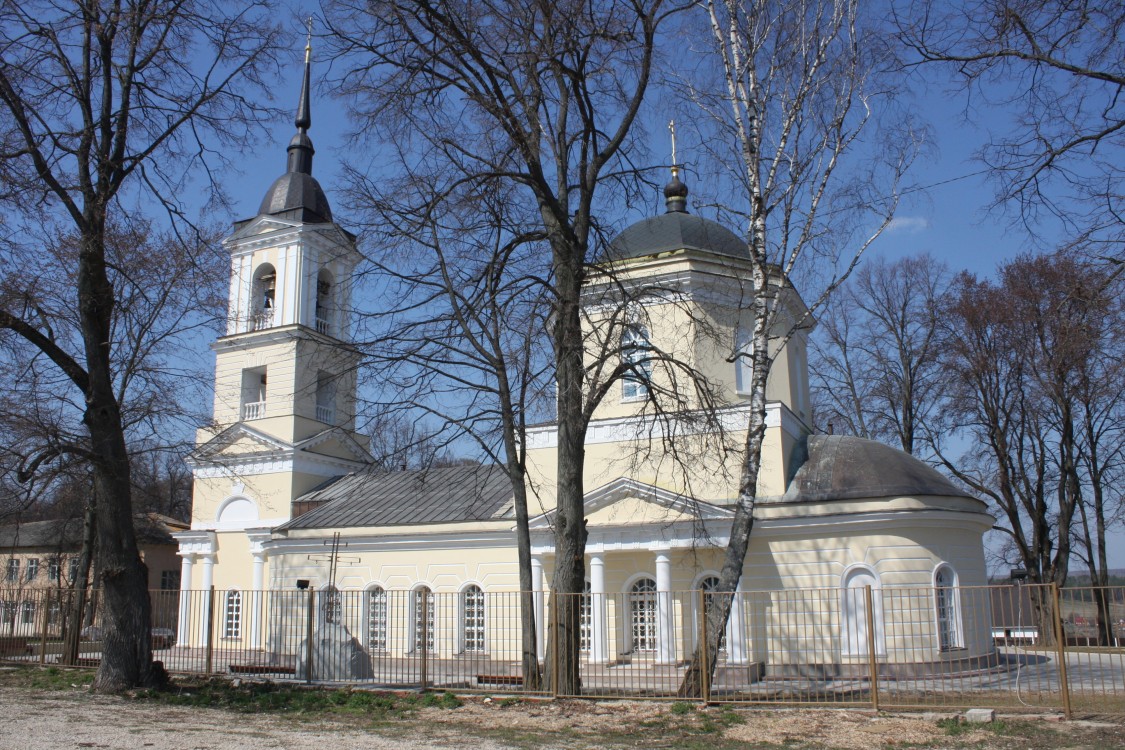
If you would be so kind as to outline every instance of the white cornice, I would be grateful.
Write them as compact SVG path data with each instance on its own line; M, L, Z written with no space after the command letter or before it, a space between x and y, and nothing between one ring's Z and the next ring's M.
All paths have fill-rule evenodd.
M216 539L214 531L194 529L189 531L177 532L170 535L179 543L178 554L182 556L199 555L211 555L216 553Z
M342 541L347 543L347 553L391 551L398 552L424 552L432 550L454 550L497 547L514 548L514 535L506 529L502 531L495 531L400 534L361 534L353 536L342 534ZM271 557L288 554L302 554L323 553L325 539L331 538L327 529L325 535L294 538L277 537L262 546Z
M669 510L683 516L689 521L696 522L701 520L730 519L734 513L730 509L695 500L687 496L629 478L622 477L587 493L583 505L583 514L587 517L600 510L626 499L635 498ZM555 510L529 519L529 528L533 531L551 528ZM590 526L590 534L600 527Z
M193 530L212 532L221 532L244 531L248 533L267 527L265 532L267 539L269 534L268 529L278 526L288 521L289 517L277 517L275 518L266 518L242 519L230 521L197 521L193 523Z
M586 432L585 445L639 441L662 440L666 435L666 420L650 415L642 415L596 420L591 420ZM775 401L766 405L766 428L781 427L787 435L796 438L808 431L798 417L783 403ZM733 432L745 431L749 425L751 405L746 403L720 409L718 416L724 431ZM532 449L557 448L557 423L527 428L526 436L527 448ZM697 427L694 419L674 423L682 430L681 435L699 434L704 431Z
M795 536L808 537L814 534L825 533L838 537L872 535L905 530L911 530L924 539L928 529L949 528L982 534L991 528L993 519L986 514L968 512L935 510L925 510L858 513L813 517L795 515L791 517L755 521L752 539L772 539ZM717 519L700 525L684 522L613 527L590 527L586 553L650 550L656 545L666 545L671 548L723 548L729 543L729 522ZM532 535L532 554L554 554L554 538L550 530L535 530Z

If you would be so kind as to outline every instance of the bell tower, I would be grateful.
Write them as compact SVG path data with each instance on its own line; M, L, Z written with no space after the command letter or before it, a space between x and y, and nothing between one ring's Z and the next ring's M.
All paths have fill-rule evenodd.
M223 243L231 257L227 332L211 345L216 354L215 391L212 422L197 433L197 446L188 459L194 475L192 530L180 534L184 587L258 590L264 587L270 529L292 518L294 500L327 480L361 469L370 462L366 438L355 433L357 355L351 345L351 278L359 259L354 236L335 223L325 193L312 174L314 148L308 133L311 123L310 90L311 47L307 44L295 134L288 145L286 170L268 189L255 217L235 223L234 231ZM193 565L198 563L203 568L191 584Z

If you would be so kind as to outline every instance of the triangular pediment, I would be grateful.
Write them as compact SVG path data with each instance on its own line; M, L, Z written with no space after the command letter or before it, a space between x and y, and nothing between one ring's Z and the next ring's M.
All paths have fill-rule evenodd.
M584 516L588 526L613 526L654 524L665 525L680 522L695 522L715 519L724 520L733 517L732 511L669 490L628 478L622 477L587 493L584 500ZM530 520L531 530L551 528L555 511L551 511Z
M255 239L266 240L262 236L282 232L300 231L306 233L310 231L325 237L334 244L347 248L354 253L354 236L333 222L312 224L268 215L261 215L236 224L235 231L223 240L224 246L228 248L245 244L256 245Z
M265 456L273 454L280 455L292 451L293 445L255 429L243 423L236 423L220 432L208 441L192 451L187 460L190 465L207 463L251 456Z
M374 459L363 445L359 443L349 431L338 428L331 428L299 442L294 446L297 450L312 454L327 456L340 459L365 463L369 463Z

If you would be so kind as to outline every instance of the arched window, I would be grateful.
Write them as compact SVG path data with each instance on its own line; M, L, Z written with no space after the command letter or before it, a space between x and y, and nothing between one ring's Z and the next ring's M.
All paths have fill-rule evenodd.
M333 316L333 299L334 287L332 273L327 269L322 269L318 275L316 284L315 317L315 327L318 332L328 335L334 335Z
M643 326L629 325L623 331L621 337L621 361L623 368L627 368L622 381L622 400L641 400L647 395L652 373L651 346L647 330Z
M589 651L591 647L592 619L592 606L591 583L585 580L582 594L580 598L579 620L580 632L580 649L583 651Z
M249 330L260 330L274 326L274 313L276 305L276 271L270 263L264 263L255 270L252 289L251 307L249 311Z
M706 618L711 611L720 601L720 595L716 594L718 590L720 581L718 577L713 575L709 575L700 580L698 587L702 594L703 610L703 614L697 626L697 634L705 626ZM726 644L726 628L720 637L720 650L725 650Z
M633 584L629 592L630 644L633 652L654 652L657 648L657 592L655 580L643 576Z
M224 627L223 634L225 638L241 638L242 607L242 596L240 591L232 589L227 592L225 600L225 608Z
M369 651L387 651L389 609L388 594L384 588L376 585L367 590L368 641Z
M421 650L423 643L423 634L425 637L425 644L426 650L432 652L434 647L435 611L435 598L431 589L427 586L421 586L413 590L411 599L413 628L413 647L415 651Z
M947 564L941 564L936 570L934 576L934 596L936 623L940 651L947 651L963 647L963 642L959 601L958 578L952 567Z
M475 585L470 585L461 591L461 603L463 652L485 652L486 607L485 596L481 588Z
M870 653L869 640L874 639L876 654L882 655L885 651L883 643L883 623L881 593L878 579L874 571L864 566L857 566L846 571L842 579L841 590L841 653L846 656L865 656ZM874 630L869 638L866 590L871 586L871 601Z

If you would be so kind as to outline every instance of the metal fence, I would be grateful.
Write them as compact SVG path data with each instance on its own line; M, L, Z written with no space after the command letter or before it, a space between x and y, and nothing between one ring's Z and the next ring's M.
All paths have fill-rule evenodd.
M363 591L152 591L154 654L170 672L233 675L247 678L399 689L428 689L560 695L551 643L559 618L570 611L579 629L581 695L593 697L702 697L712 702L875 707L996 707L1125 712L1125 588L1059 588L1049 585L979 587L873 587L740 592L733 595L699 591L672 592L641 589L619 594L560 595L541 592L485 592L474 586L457 592L367 590ZM84 612L75 612L74 593L67 590L0 590L0 659L94 666L100 657L101 629L98 592L89 592ZM706 617L729 596L731 613L721 634L717 662L697 671L687 669L694 659L706 659ZM525 604L534 614L536 674L525 674L520 614ZM64 632L78 627L77 651L65 654ZM684 683L698 673L700 685Z

